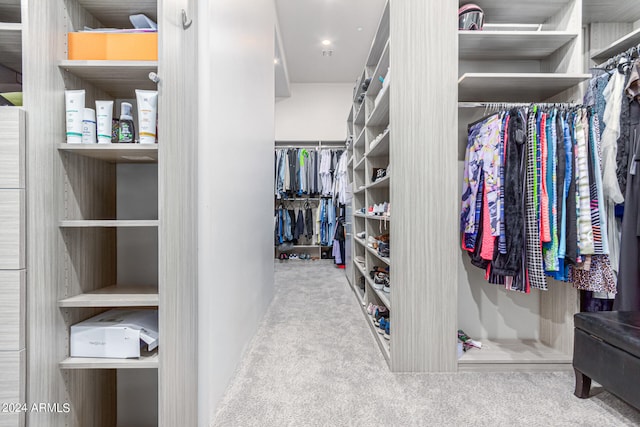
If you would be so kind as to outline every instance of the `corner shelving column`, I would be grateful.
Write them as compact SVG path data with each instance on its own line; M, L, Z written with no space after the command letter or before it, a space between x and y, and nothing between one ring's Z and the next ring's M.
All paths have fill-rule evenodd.
M531 2L520 0L506 3L498 0L477 0L477 4L485 11L486 31L459 31L459 66L461 76L458 83L458 165L456 169L457 195L460 190L467 135L467 125L487 115L485 103L516 102L580 102L582 95L579 85L591 76L583 72L582 43L582 0L538 2L533 6ZM483 342L483 349L467 351L459 361L459 368L463 370L484 369L523 369L568 368L571 361L573 327L572 316L577 310L577 293L570 284L551 281L548 292L534 291L529 295L522 295L500 289L484 280L480 270L470 265L465 254L458 248L458 326L475 339ZM530 25L536 26L536 31L531 31ZM459 215L459 207L452 214Z
M30 71L25 77L25 104L29 110L28 179L28 224L30 232L28 245L29 287L29 346L39 350L30 354L27 402L71 403L71 414L33 413L27 415L29 426L116 426L118 413L116 376L119 369L145 369L157 376L158 388L153 385L143 394L162 402L152 423L162 426L197 425L197 211L195 203L197 191L197 84L197 22L183 30L180 19L183 5L171 0L143 0L136 2L134 11L127 0L100 2L92 0L27 0L25 64ZM156 89L156 85L146 77L151 70L159 75L159 143L155 146L127 145L65 145L64 89L85 89L87 107L96 99L135 99L134 89ZM69 358L69 327L73 324L112 307L159 307L160 349L139 359L124 360ZM66 54L66 33L84 27L129 27L128 15L141 12L159 22L159 61L69 61ZM142 287L118 282L118 238L124 234L141 232L150 237L145 243L152 259L157 255L157 282ZM119 217L117 202L121 190L140 191L135 182L120 185L117 178L122 167L142 170L158 189L142 218ZM157 172L148 173L157 165Z

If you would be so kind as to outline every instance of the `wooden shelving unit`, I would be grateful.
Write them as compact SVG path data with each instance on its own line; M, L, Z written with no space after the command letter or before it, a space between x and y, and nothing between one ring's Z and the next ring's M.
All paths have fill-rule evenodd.
M390 365L390 342L378 334L370 317L366 312L366 306L371 302L384 305L391 309L389 296L374 289L368 273L376 265L387 265L389 261L379 257L375 251L367 246L366 240L355 236L364 231L367 236L382 234L378 232L381 217L376 217L359 213L360 209L375 204L389 202L391 177L387 176L375 182L371 181L372 167L387 167L390 163L390 144L391 136L389 130L374 148L370 149L371 144L378 135L384 132L389 123L389 99L390 87L387 87L376 105L375 100L382 89L382 83L378 78L386 76L390 62L389 21L390 11L388 2L383 14L360 80L372 78L361 106L354 100L353 116L363 116L360 122L356 120L349 132L358 136L354 145L354 164L351 171L353 187L352 218L353 229L352 234L352 275L350 279L354 293L365 310L365 316L385 358ZM354 260L356 256L364 257L366 265L364 267ZM358 284L365 277L365 291L361 291ZM361 94L362 90L353 90L357 97ZM384 224L387 231L390 224Z
M604 62L610 58L631 48L640 45L640 28L627 34L608 45L607 47L600 49L591 55L591 59L599 63Z
M140 404L140 416L151 416L158 425L197 425L197 288L197 221L194 207L196 198L198 129L196 108L198 97L196 61L197 26L187 29L172 22L185 5L155 0L126 1L63 0L21 0L29 18L23 20L25 65L25 105L29 109L28 143L28 224L30 228L28 251L30 290L27 297L30 314L28 325L29 346L40 350L30 354L27 369L29 373L27 402L69 402L74 410L69 414L27 414L27 424L78 427L111 427L123 422L117 406L119 384L127 383L118 371L125 369L147 369L142 387L146 396L158 396L159 405ZM64 90L85 89L85 107L93 107L95 100L114 100L114 118L120 101L135 99L135 89L158 90L158 145L120 144L66 145ZM69 327L107 309L122 307L159 308L159 350L135 360L69 358ZM159 23L158 61L67 60L67 33L88 27L130 28L129 15L143 13ZM150 71L161 75L161 86L148 79ZM135 271L136 256L140 256L141 267Z
M579 85L590 78L590 74L584 74L582 48L582 0L568 0L531 3L521 0L506 3L495 0L479 0L478 4L492 23L509 24L514 23L539 24L539 31L459 31L459 67L462 71L458 83L458 170L454 173L461 178L466 145L467 125L487 115L486 104L505 102L533 103L538 102L578 102L583 98ZM549 291L515 295L485 282L482 271L466 263L467 255L458 249L458 317L456 326L484 344L481 350L473 349L465 353L458 363L459 370L512 370L554 368L566 369L571 362L572 340L572 316L577 310L577 298L575 290L565 284L551 282ZM526 331L520 326L524 316L531 316L526 320L530 326ZM488 71L485 61L492 59L492 67ZM493 316L492 310L500 310L500 316ZM511 328L516 328L521 332L515 335ZM524 59L526 66L517 65Z

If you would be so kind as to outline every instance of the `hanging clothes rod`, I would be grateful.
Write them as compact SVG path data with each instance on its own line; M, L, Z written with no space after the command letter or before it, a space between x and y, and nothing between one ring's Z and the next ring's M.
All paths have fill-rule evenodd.
M534 102L524 103L502 102L458 102L458 108L475 108L498 109L504 109L537 106L546 108L561 107L580 107L583 105L571 102L560 102L552 103Z
M640 44L632 47L623 52L617 54L595 68L604 69L608 69L617 67L620 60L623 59L634 59L640 57Z

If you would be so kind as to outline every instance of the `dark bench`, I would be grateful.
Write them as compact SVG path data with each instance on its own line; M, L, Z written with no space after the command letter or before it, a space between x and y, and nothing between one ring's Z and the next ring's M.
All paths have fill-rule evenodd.
M640 410L640 312L601 312L597 313L579 313L574 316L575 336L573 362L576 379L575 390L574 394L580 398L588 398L592 380L597 381L607 390L636 408Z

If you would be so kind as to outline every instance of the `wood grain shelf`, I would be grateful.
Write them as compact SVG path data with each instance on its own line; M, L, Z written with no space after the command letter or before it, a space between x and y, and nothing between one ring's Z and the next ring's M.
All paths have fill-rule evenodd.
M138 0L134 2L127 0L110 0L106 2L99 0L76 0L80 5L101 22L103 26L110 28L130 28L131 24L128 18L130 15L142 13L146 15L157 23L157 16L158 4L157 0Z
M135 89L156 90L158 86L148 78L149 72L157 72L158 66L157 61L136 61L82 60L64 60L59 63L60 68L90 83L117 99L131 99L135 98Z
M113 163L158 163L158 144L151 145L135 144L74 144L60 143L57 148L61 152L71 153L82 156L89 157Z
M158 227L160 221L156 220L63 220L58 224L62 228L128 228L151 227Z
M566 31L459 31L459 59L464 60L508 59L541 59L546 58L573 39L577 38L578 34Z
M379 290L374 287L374 283L372 279L368 276L365 276L365 278L372 291L373 291L385 306L390 310L391 310L391 305L390 294L386 293L382 290Z
M354 237L354 241L360 245L366 248L366 243L364 239L359 238L355 236Z
M377 106L373 110L366 123L367 127L378 127L385 126L389 124L389 113L390 105L389 94L390 88L388 85L382 94Z
M367 306L362 306L362 309L373 334L375 339L379 346L384 357L389 365L391 361L390 340L385 339L383 334L378 333L379 328L375 325L373 317L369 315L366 311Z
M359 146L364 144L365 139L364 137L365 133L365 129L362 129L362 130L355 140L355 141L353 145L354 149L358 148Z
M370 253L379 260L390 266L391 266L391 262L390 258L386 257L381 257L383 256L378 255L377 251L369 247L367 247L367 251Z
M372 148L366 153L366 158L381 157L388 157L390 152L390 131L387 131L381 140Z
M591 74L565 74L543 73L466 73L460 77L458 82L459 100L464 102L473 101L504 102L542 102L590 78Z
M354 124L359 125L364 125L365 121L365 103L364 101L358 105L358 108L356 113L355 114Z
M494 340L482 339L482 349L471 349L464 353L458 362L460 370L469 369L475 367L479 369L492 367L490 365L555 365L570 364L573 356L565 354L560 351L547 346L536 340Z
M367 186L367 189L374 189L389 188L390 184L390 175L388 175L372 183Z
M615 41L607 47L600 50L591 55L591 59L597 62L601 63L616 55L625 51L632 47L638 46L640 43L640 28L639 28Z
M378 94L382 87L382 83L379 79L380 76L385 77L390 64L390 50L389 46L390 42L388 40L383 50L382 55L374 71L371 76L372 79L368 88L367 92L367 96L374 97Z
M365 159L364 157L361 159L355 164L354 169L356 170L363 169L365 164Z
M625 22L632 23L640 19L640 2L634 1L616 1L613 7L610 1L596 0L583 0L583 23L600 22L606 23L611 22Z
M158 307L159 303L158 288L154 286L111 286L90 292L63 299L59 301L59 307L71 308L92 307Z
M0 3L0 20L5 23L21 23L21 0L2 0Z
M147 355L142 356L138 359L121 359L99 358L85 358L69 357L59 363L60 369L70 370L85 369L158 369L159 365L158 351L155 351Z
M377 28L376 33L369 52L366 63L366 67L375 67L378 63L385 47L390 37L390 8L388 2L387 2Z

